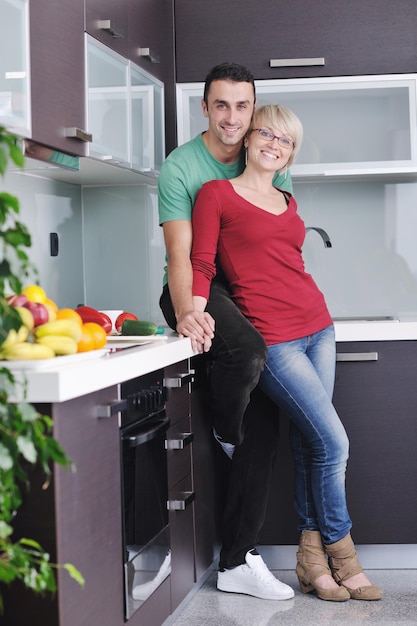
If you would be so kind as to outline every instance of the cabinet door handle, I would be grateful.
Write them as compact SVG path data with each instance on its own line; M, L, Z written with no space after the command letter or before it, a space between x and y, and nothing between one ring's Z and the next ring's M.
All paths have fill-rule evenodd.
M177 499L171 499L167 501L167 506L168 510L183 511L194 501L195 497L195 491L187 492L189 491L178 494Z
M336 361L344 362L377 361L378 359L378 352L359 352L355 353L336 353Z
M182 450L193 441L194 437L194 433L182 433L179 439L167 439L165 442L165 449L170 450Z
M92 142L92 134L82 129L75 127L69 127L65 129L65 136L69 138L74 138L84 142Z
M179 388L183 387L187 384L193 382L193 377L195 373L195 370L190 370L189 372L178 374L177 376L168 378L164 378L163 382L163 386L170 388Z
M271 68L274 67L292 67L315 66L325 66L325 57L317 57L315 58L300 58L278 59L270 59L269 63Z
M126 410L128 408L128 404L126 399L121 400L116 400L111 403L107 405L101 405L96 407L96 416L100 418L109 418L115 414L122 411Z
M107 19L109 20L99 20L98 23L98 28L107 32L113 37L116 38L123 38L124 36L123 32L117 29L111 24L111 20Z
M138 56L148 59L151 63L160 63L160 58L158 54L157 54L148 47L146 48L138 48Z

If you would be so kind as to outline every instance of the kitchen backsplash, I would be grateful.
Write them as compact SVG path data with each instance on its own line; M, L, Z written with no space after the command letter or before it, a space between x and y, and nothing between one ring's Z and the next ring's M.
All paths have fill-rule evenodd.
M299 212L307 226L322 227L328 234L332 244L332 248L325 248L322 239L313 231L308 232L303 249L306 266L325 295L331 314L336 317L368 315L402 317L417 316L417 183L389 184L379 180L361 182L357 180L349 182L294 183L294 194L298 202Z
M22 221L28 226L34 240L30 255L40 271L41 283L60 307L75 306L81 302L97 308L132 310L142 318L164 323L158 304L161 289L164 261L163 233L158 223L156 187L148 185L83 187L10 171L0 183L0 188L17 195L20 201ZM374 181L294 182L294 191L302 218L307 226L323 228L329 236L332 248L326 247L319 233L308 231L303 249L306 266L325 295L331 314L336 317L361 316L388 316L405 318L417 315L417 183L387 183L379 179ZM59 254L55 257L50 256L50 232L57 232L59 240Z
M83 300L83 265L82 232L81 190L79 186L48 179L41 176L15 171L8 171L4 179L0 179L0 190L4 190L18 197L20 204L20 220L27 226L32 238L32 246L28 252L31 259L38 269L40 282L50 298L54 299L60 307L74 307ZM50 256L50 233L58 233L58 256Z
M125 186L83 187L84 234L85 283L86 303L98 309L122 309L135 313L142 319L164 324L164 320L158 303L161 292L165 252L162 228L158 224L157 197L156 187L147 185Z

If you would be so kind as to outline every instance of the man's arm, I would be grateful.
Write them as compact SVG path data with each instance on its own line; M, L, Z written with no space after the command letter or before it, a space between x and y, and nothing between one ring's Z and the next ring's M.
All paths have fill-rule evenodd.
M192 282L193 278L190 257L192 241L192 223L187 220L176 220L163 223L163 227L165 243L167 254L168 280L169 290L177 321L177 332L182 336L189 336L192 342L193 349L199 351L208 351L211 346L211 340L214 335L214 321L208 312L195 310L192 294Z

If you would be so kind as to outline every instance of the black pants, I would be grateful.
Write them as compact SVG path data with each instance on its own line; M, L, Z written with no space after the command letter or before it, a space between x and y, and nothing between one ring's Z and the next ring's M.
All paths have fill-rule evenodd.
M209 375L210 417L217 432L224 440L237 446L232 460L228 491L225 504L220 568L236 566L243 563L246 552L257 544L259 532L264 522L272 472L278 443L279 427L278 410L275 404L256 386L267 355L267 350L264 340L233 303L226 285L220 279L215 279L212 284L209 300L206 309L215 318L216 328L211 351L201 356L210 360ZM160 305L169 326L175 330L176 320L168 290L166 286L160 300Z

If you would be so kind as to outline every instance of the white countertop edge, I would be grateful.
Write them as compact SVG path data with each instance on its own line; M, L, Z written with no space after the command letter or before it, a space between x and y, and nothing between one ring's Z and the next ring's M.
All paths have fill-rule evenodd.
M26 402L37 403L64 402L120 383L143 375L194 356L190 340L186 338L180 339L174 335L163 342L146 344L142 346L131 347L118 353L111 353L95 359L69 365L53 367L36 371L13 371L16 380L24 382L26 380L27 387ZM22 398L10 398L15 401Z
M60 364L58 358L52 367L25 371L17 370L13 372L17 382L26 383L27 387L26 402L38 403L64 402L146 374L191 357L195 355L188 338L179 338L173 333L167 336L167 340L129 348L117 353L112 353L92 359L64 365ZM417 321L404 322L402 321L350 322L335 322L336 342L352 342L406 340L417 340ZM23 397L14 397L10 401L19 401Z
M338 322L334 322L336 342L362 341L381 341L404 340L417 340L417 321L360 321Z

